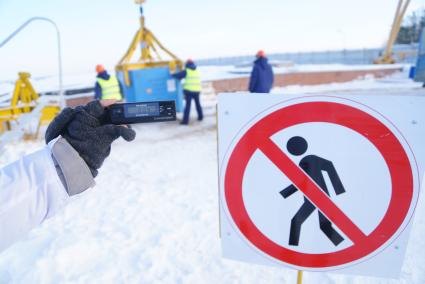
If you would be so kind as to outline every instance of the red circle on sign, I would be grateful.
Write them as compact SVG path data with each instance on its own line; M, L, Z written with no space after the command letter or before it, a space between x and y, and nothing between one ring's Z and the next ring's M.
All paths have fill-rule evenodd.
M387 126L371 115L354 107L339 103L331 102L307 102L293 105L280 109L266 116L252 126L242 137L236 145L230 156L226 169L224 181L224 189L227 206L234 223L249 242L268 255L283 262L298 266L316 268L322 268L343 265L360 259L374 252L394 236L403 223L408 213L413 197L413 176L409 158L400 142ZM298 124L312 122L322 122L335 124L346 127L360 134L373 144L383 157L388 167L391 178L392 190L389 206L383 218L376 228L368 235L358 240L351 246L336 252L316 254L302 253L283 247L271 240L261 232L250 218L243 202L242 183L245 170L249 161L254 153L268 139L277 132Z

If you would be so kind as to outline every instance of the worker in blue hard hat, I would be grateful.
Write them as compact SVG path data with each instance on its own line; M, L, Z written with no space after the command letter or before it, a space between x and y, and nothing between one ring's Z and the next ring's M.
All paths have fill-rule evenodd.
M106 70L103 65L99 64L96 66L97 78L95 88L95 99L102 100L111 100L111 99L119 101L123 100L122 91L120 83L115 75L110 75Z
M184 79L183 86L184 95L185 99L185 107L183 117L183 119L180 124L185 125L189 123L190 110L191 106L191 101L194 99L198 117L198 121L203 120L203 113L199 98L202 87L201 84L200 73L192 59L188 59L185 65L185 70L178 73L171 75L175 78L180 79L178 80Z

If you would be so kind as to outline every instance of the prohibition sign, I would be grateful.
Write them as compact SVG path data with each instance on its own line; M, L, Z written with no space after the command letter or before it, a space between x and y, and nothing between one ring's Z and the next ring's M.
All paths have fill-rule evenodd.
M316 268L323 268L347 264L363 258L379 249L393 237L403 224L407 216L413 200L414 180L409 158L402 145L393 132L379 120L362 110L345 104L334 102L304 102L282 108L266 116L253 125L240 139L230 155L227 165L224 178L224 194L229 212L234 223L247 240L257 248L266 254L278 260L297 266ZM309 122L324 122L346 127L356 132L370 141L382 156L388 167L391 178L391 196L387 211L375 229L367 235L318 187L316 183L285 154L271 139L274 134L289 127ZM320 211L350 239L353 245L341 250L327 253L315 254L298 252L282 246L274 242L261 232L251 219L246 209L243 199L242 185L244 173L250 159L257 150L261 151Z

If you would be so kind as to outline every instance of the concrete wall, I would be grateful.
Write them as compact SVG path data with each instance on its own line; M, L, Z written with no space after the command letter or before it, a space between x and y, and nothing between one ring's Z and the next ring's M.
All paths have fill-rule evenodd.
M391 68L393 69L371 70L341 71L311 72L302 72L282 74L275 74L275 80L274 87L282 87L290 85L312 85L347 82L362 78L367 75L371 75L377 78L381 78L402 70L399 68ZM212 81L212 86L217 93L224 92L247 91L249 81L249 77L241 78L227 79Z

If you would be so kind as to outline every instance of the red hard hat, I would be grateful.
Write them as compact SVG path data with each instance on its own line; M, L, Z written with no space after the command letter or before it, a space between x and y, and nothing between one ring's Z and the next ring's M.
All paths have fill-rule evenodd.
M256 55L258 57L265 57L265 52L263 50L259 50Z
M104 66L100 64L96 65L96 72L99 73L106 71L105 70Z

